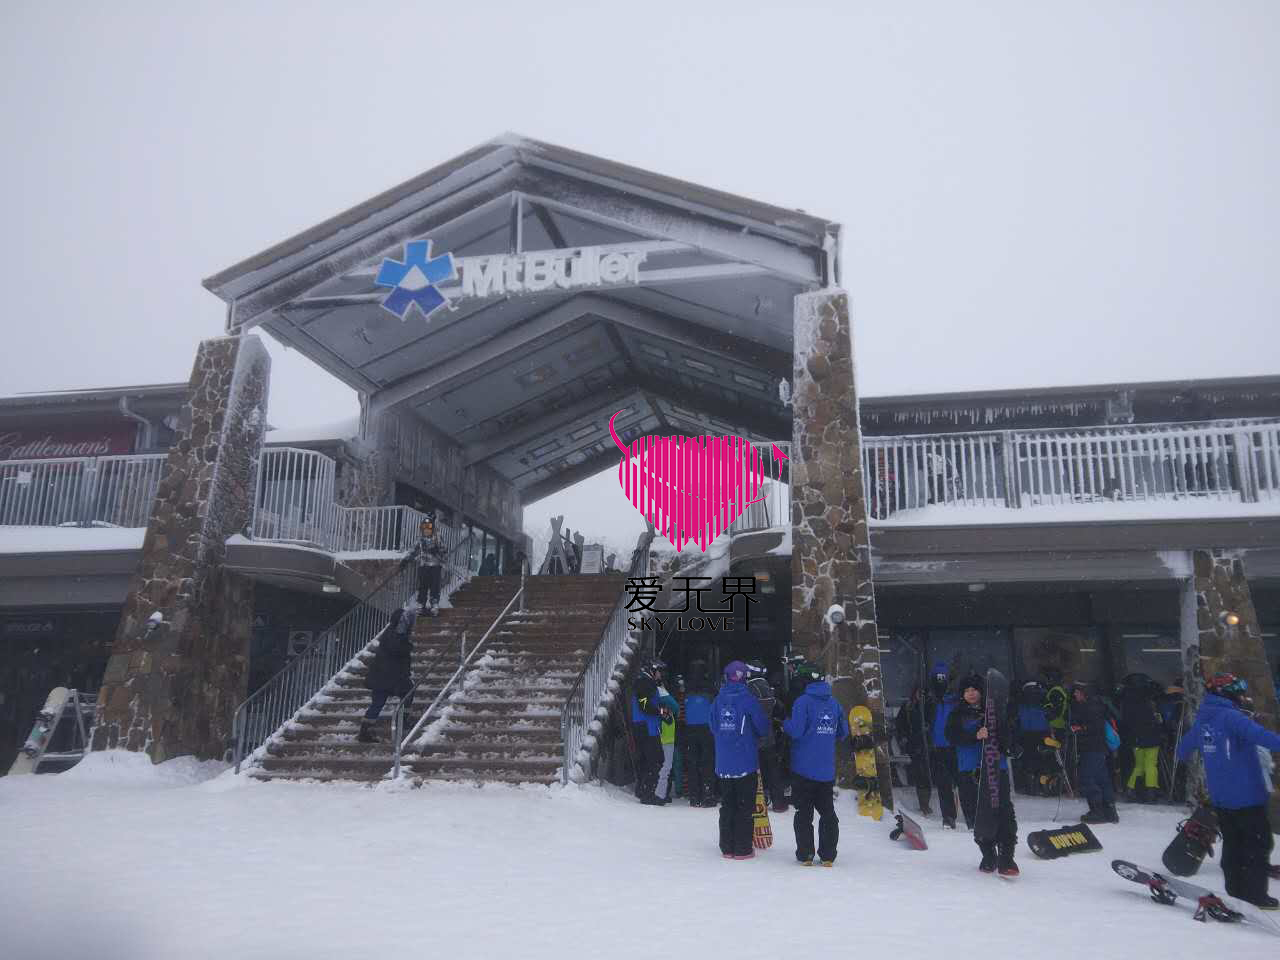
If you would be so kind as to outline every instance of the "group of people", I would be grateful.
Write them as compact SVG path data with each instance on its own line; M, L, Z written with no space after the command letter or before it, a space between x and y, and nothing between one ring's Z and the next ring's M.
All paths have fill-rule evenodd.
M684 733L681 751L688 776L688 798L692 806L719 806L720 850L726 859L752 859L752 816L759 780L774 811L782 812L794 805L795 858L802 864L835 864L840 824L834 806L836 747L852 735L845 712L818 669L802 661L794 665L782 699L774 693L761 663L734 661L725 667L719 690L714 689L704 663L694 662L683 690ZM637 794L642 803L661 806L671 802L679 702L665 686L666 665L658 659L645 663L632 689L631 712L637 771ZM949 704L942 722L955 745L952 754L957 770L971 774L960 793L967 821L972 822L977 801L977 770L982 747L991 734L983 721L982 683L973 677L962 686L962 700ZM1007 779L1004 775L986 827L975 836L982 853L980 870L1015 877L1016 819ZM997 736L1001 769L1007 770L1006 758L1014 744ZM949 825L955 826L954 798ZM816 843L814 833L815 813L818 819Z
M1016 789L1028 795L1058 795L1065 789L1077 789L1089 805L1084 823L1118 823L1115 776L1127 787L1129 800L1154 803L1161 791L1159 759L1162 748L1171 754L1179 732L1181 689L1176 698L1142 674L1125 679L1114 701L1103 698L1097 684L1082 681L1066 686L1059 670L1045 669L1043 680L1027 682L1011 701L1005 721L1018 748L1014 776ZM972 825L972 805L968 800L976 769L965 752L965 734L951 718L970 688L981 689L981 676L965 677L952 692L947 664L936 664L927 692L916 689L895 720L896 736L910 759L907 778L916 789L922 811L929 816L931 793L936 790L944 826L955 828L957 815L954 792L960 792L960 810L967 824Z

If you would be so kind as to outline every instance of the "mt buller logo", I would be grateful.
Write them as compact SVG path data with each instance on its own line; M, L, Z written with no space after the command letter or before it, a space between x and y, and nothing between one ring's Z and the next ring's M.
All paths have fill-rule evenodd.
M416 305L425 318L449 301L435 286L455 278L457 274L453 257L448 252L432 257L430 239L406 243L404 261L387 258L383 260L375 281L376 285L393 288L381 303L384 308L404 320L412 306Z

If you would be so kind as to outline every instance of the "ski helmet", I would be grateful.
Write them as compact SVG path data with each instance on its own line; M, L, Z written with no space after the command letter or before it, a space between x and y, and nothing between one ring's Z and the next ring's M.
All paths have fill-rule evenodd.
M1247 683L1244 679L1230 673L1219 673L1207 680L1205 684L1207 691L1237 703L1246 698L1248 688Z
M766 668L762 661L758 659L753 659L746 662L747 675L753 678L766 676Z
M748 668L746 664L741 661L736 660L729 663L724 669L724 677L726 681L733 683L741 682L745 680L748 674Z
M807 683L822 681L823 676L820 670L812 664L803 661L794 665L793 672L793 679Z

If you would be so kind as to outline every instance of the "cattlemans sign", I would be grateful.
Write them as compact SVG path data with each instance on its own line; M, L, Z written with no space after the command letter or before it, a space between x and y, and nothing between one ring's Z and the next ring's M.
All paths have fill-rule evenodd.
M459 258L447 253L433 254L430 239L406 244L404 260L384 259L374 282L390 289L381 304L402 319L415 304L426 317L440 307L464 299L560 289L565 290L637 284L640 280L640 268L647 256L647 244L596 246Z

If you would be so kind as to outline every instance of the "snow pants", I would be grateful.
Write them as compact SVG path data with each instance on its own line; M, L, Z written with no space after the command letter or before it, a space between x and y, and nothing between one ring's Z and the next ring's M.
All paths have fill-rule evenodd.
M931 750L933 786L937 790L939 809L944 822L954 823L957 815L955 793L958 779L954 749L949 747L935 747Z
M792 778L792 801L795 806L793 823L796 841L796 856L798 861L812 860L815 854L813 822L815 809L819 816L817 855L821 861L835 861L839 834L839 821L834 807L833 792L834 782L815 781L793 773Z
M1078 769L1079 791L1086 799L1091 809L1113 806L1114 802L1114 791L1110 772L1107 763L1107 758L1104 752L1090 751L1080 753L1078 761Z
M721 800L719 819L719 845L722 853L735 856L747 856L753 853L753 814L757 783L757 772L753 772L741 777L719 777Z
M418 583L417 600L418 604L424 607L431 606L438 606L440 597L442 568L438 566L419 566L418 571Z
M961 810L967 827L972 830L974 825L976 809L978 784L978 771L958 771L957 776L957 785L960 801Z
M365 719L370 721L377 720L387 700L394 695L394 691L384 689L371 691L371 704L365 714ZM405 697L406 709L413 704L413 693L411 692Z
M1235 809L1215 808L1222 840L1221 851L1221 865L1225 879L1226 892L1230 895L1255 904L1268 892L1268 866L1273 840L1266 805Z
M660 744L662 759L657 777L656 796L661 799L667 799L674 759L675 748L674 744Z
M702 724L686 725L685 758L688 774L689 799L691 803L705 803L712 798L713 791L715 755L714 738L708 725Z
M1156 789L1159 785L1159 778L1157 762L1160 747L1133 747L1134 763L1127 785L1130 790L1135 789L1139 776L1143 778L1145 786L1150 789Z
M636 795L641 799L654 798L659 774L664 758L661 744L658 736L649 734L647 724L633 724L633 734L636 750Z
M1016 815L1010 792L1010 779L1007 771L1001 769L999 773L998 788L998 806L994 811L994 831L986 837L979 837L975 829L974 841L984 852L994 847L1002 861L1012 859L1017 843L1017 828ZM987 789L980 785L980 776L976 773L960 775L971 784L968 789L975 812L975 824L978 789ZM962 803L965 798L965 790L962 788Z

